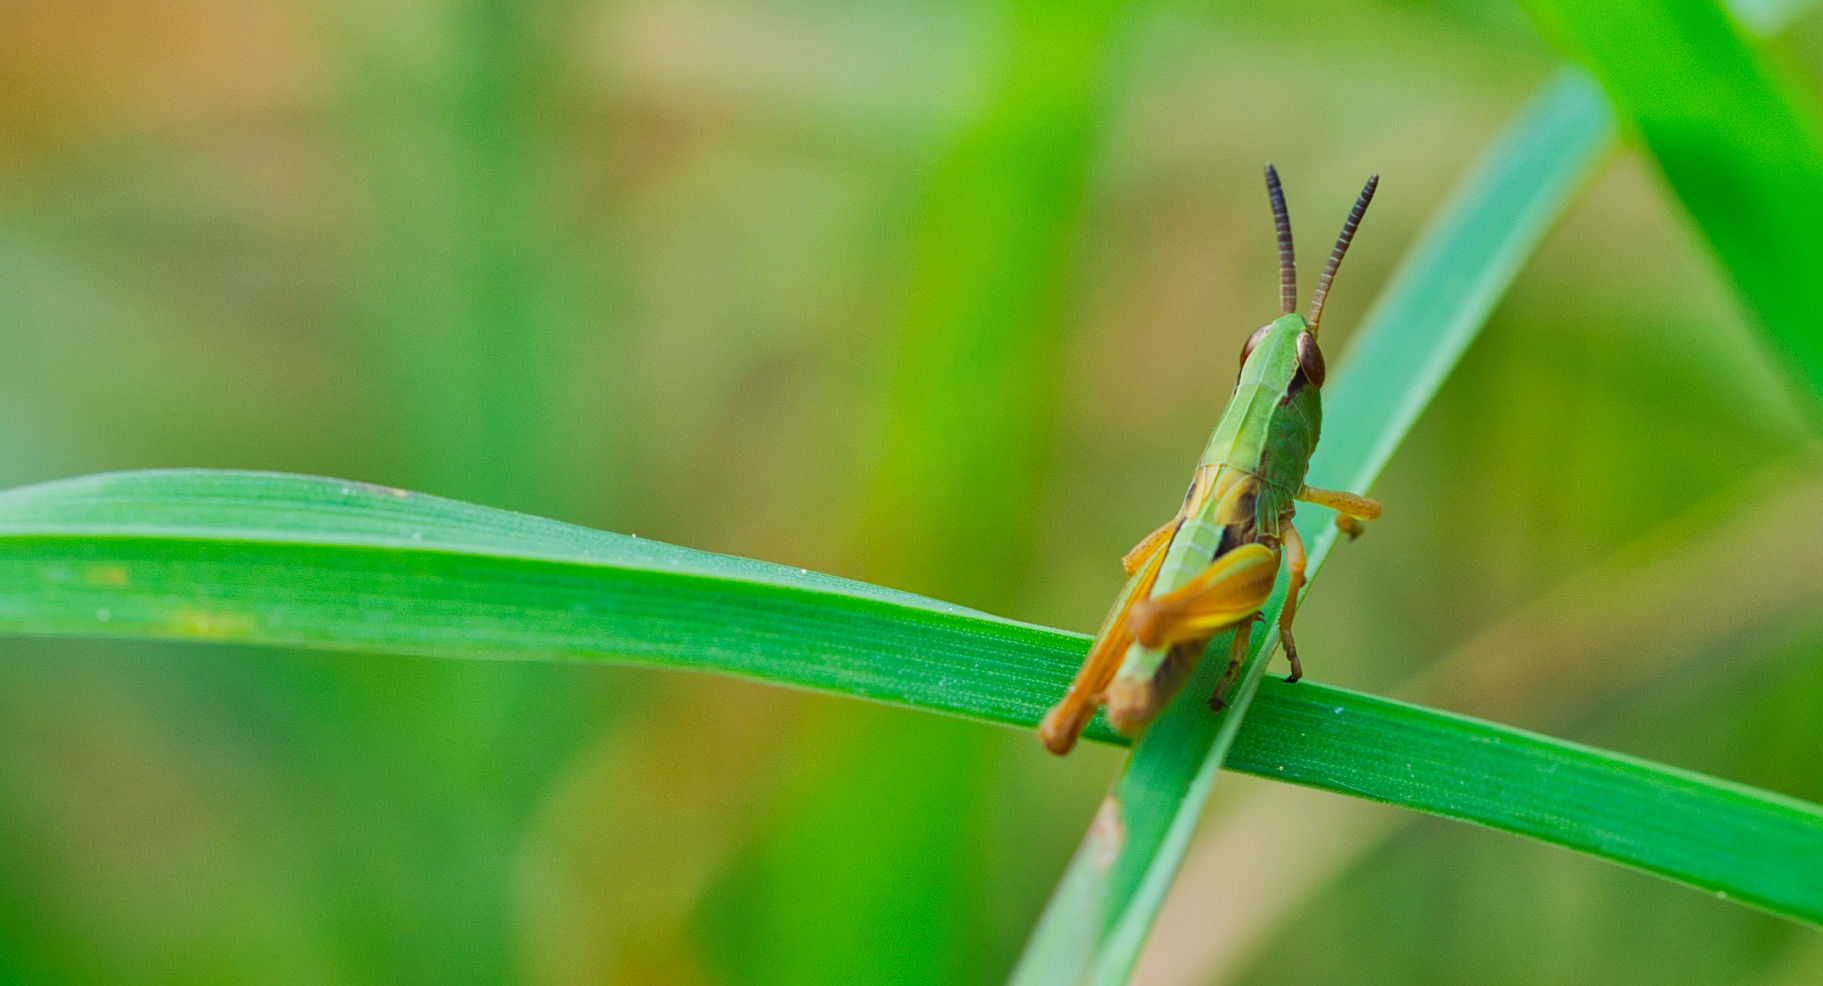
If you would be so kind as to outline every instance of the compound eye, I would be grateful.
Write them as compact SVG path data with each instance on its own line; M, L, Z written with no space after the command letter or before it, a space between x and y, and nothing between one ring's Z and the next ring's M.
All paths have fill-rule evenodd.
M1308 331L1299 333L1296 340L1296 349L1300 369L1308 382L1321 389L1326 376L1326 366L1324 358L1315 338Z
M1272 326L1266 325L1256 330L1246 341L1241 352L1240 363L1244 367L1247 360L1255 349L1261 344Z

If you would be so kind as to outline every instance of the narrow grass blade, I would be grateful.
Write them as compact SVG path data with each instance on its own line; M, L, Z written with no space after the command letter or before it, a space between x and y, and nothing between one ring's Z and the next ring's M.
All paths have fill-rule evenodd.
M0 634L93 638L231 640L241 643L460 658L601 659L722 672L1031 729L1062 689L1087 646L1084 636L1012 622L864 584L363 484L276 474L175 471L93 476L0 492ZM1230 768L1407 807L1522 834L1639 868L1802 920L1823 923L1814 875L1823 863L1823 824L1817 807L1473 720L1319 686L1266 681L1234 745ZM1088 739L1119 742L1097 723Z
M1790 918L1823 925L1823 807L1639 760L1464 717L1322 686L1268 681L1230 757L1232 769L1345 794L1397 804L1538 839L1630 866Z
M1815 273L1823 262L1823 134L1813 97L1754 48L1714 0L1535 0L1529 5L1540 25L1575 51L1599 78L1623 115L1632 121L1675 192L1706 237L1785 365L1814 395L1823 394L1823 295L1814 290Z
M1612 117L1602 93L1583 74L1569 70L1550 81L1481 159L1421 241L1367 319L1343 371L1325 393L1325 433L1309 472L1312 485L1364 492L1442 383L1524 261L1569 201L1612 140ZM1211 657L1137 747L1050 902L1014 975L1014 983L1125 983L1180 862L1211 786L1252 699L1276 635L1260 633L1229 708L1212 716L1203 705L1224 662ZM1315 573L1332 547L1336 532L1327 512L1304 508L1297 519ZM1269 627L1283 605L1283 583L1265 611ZM1224 654L1230 637L1223 635L1211 643L1211 655Z

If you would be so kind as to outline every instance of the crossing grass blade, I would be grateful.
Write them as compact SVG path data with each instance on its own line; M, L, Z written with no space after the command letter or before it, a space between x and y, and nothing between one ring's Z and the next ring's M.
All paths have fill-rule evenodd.
M251 644L459 658L619 661L726 673L1030 729L1064 686L1087 646L1085 636L1013 622L873 586L420 495L329 479L258 473L171 471L92 476L0 492L0 634L92 638L228 640ZM1641 869L1800 920L1823 924L1823 893L1811 876L1823 868L1823 808L1475 720L1313 684L1266 681L1236 740L1227 767L1506 830ZM1119 742L1097 723L1087 739Z
M1598 88L1583 74L1568 70L1550 81L1493 144L1445 207L1369 315L1341 372L1325 390L1325 433L1313 459L1308 481L1314 486L1365 492L1478 331L1501 294L1612 141L1612 115ZM1207 658L1172 707L1149 728L1111 792L1049 903L1014 974L1017 984L1077 983L1120 984L1127 980L1180 863L1212 785L1253 698L1277 635L1260 633L1256 638L1229 707L1212 716L1204 705L1225 662ZM1302 506L1297 521L1315 575L1337 535L1329 512ZM1263 613L1269 627L1283 606L1284 578ZM1210 654L1226 654L1230 633L1213 639Z

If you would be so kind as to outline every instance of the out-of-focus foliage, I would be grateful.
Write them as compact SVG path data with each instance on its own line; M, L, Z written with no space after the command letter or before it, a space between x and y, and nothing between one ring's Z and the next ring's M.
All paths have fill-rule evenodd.
M1650 3L1561 3L1539 0L1532 5L1541 23L1560 36L1589 65L1638 131L1669 183L1732 275L1759 324L1778 341L1778 355L1816 392L1823 393L1823 299L1808 285L1823 259L1816 231L1823 226L1823 127L1814 90L1797 83L1750 43L1744 31L1715 0L1656 0Z
M1367 171L1385 182L1324 324L1338 346L1422 221L1474 152L1557 63L1520 11L1501 3L1127 6L1106 22L1079 101L1050 125L1061 191L1015 215L1030 270L1019 313L1057 376L1018 397L972 388L924 395L894 375L938 266L990 258L931 239L963 166L1032 64L1019 39L1069 52L1083 37L1018 5L679 2L338 4L151 2L13 5L0 23L0 483L155 464L257 467L356 476L823 571L882 573L908 550L882 519L897 409L939 399L960 410L1055 395L1030 446L1000 468L945 477L946 503L1023 504L1004 545L922 563L915 589L1054 625L1091 629L1120 576L1113 560L1169 510L1227 389L1239 343L1273 308L1272 250L1256 169L1268 157L1285 173L1302 242L1322 243ZM39 981L983 981L1007 970L1115 761L1105 750L1053 762L1023 735L711 679L558 665L494 664L6 641L0 667L0 978ZM1531 263L1377 488L1388 517L1330 567L1299 623L1307 664L1317 678L1384 692L1502 628L1505 616L1596 570L1617 594L1741 510L1813 486L1802 419L1708 253L1647 165L1623 152ZM1225 969L1250 982L1811 982L1823 967L1814 933L1667 885L1505 837L1425 820L1336 872ZM1804 572L1749 564L1789 545L1767 535L1704 569L1699 578L1780 607L1718 611L1684 635L1642 619L1592 660L1629 670L1558 705L1561 677L1528 677L1526 647L1480 644L1477 667L1499 669L1515 722L1818 801L1823 613L1814 594L1773 592ZM1785 37L1782 57L1810 71L1823 63L1823 21L1810 14ZM1020 143L1004 142L989 165L1021 174Z

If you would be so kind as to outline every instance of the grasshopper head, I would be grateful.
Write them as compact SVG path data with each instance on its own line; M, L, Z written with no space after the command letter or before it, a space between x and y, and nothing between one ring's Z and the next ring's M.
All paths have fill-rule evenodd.
M1356 200L1314 291L1308 320L1296 314L1297 294L1294 250L1288 212L1276 168L1267 163L1264 170L1275 222L1280 262L1281 317L1252 334L1243 348L1241 382L1247 382L1251 371L1258 380L1276 385L1287 393L1301 383L1321 387L1326 377L1326 365L1316 339L1321 317L1331 284L1361 219L1376 190L1378 175L1370 177Z
M1321 388L1326 376L1326 366L1312 326L1300 315L1294 313L1281 316L1253 333L1242 348L1240 383L1255 382L1264 383L1287 394L1306 384Z

